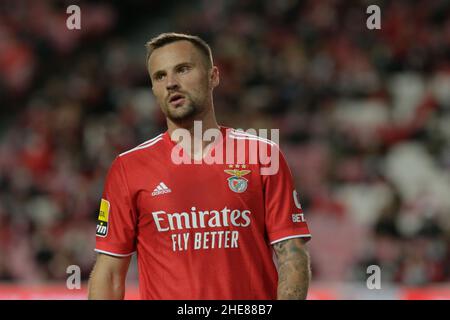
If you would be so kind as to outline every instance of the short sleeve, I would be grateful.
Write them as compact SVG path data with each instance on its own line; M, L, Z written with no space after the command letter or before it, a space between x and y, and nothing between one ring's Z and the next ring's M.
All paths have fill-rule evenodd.
M101 201L96 230L96 244L95 251L115 256L127 256L133 254L135 250L136 228L136 220L135 211L132 207L123 165L119 156L113 162L108 172L106 179Z
M271 153L271 157L278 157L278 170L273 174L263 176L264 185L265 209L265 221L267 233L270 244L293 238L303 237L306 241L310 240L311 236L294 184L292 175L284 156L277 145L273 145Z

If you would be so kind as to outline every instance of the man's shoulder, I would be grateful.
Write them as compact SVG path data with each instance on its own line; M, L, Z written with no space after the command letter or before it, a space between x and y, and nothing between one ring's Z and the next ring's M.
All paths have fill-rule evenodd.
M138 157L138 158L150 152L156 152L160 151L163 144L164 134L166 133L160 133L160 134L134 147L128 150L123 152L118 155L118 158L130 160L131 159Z

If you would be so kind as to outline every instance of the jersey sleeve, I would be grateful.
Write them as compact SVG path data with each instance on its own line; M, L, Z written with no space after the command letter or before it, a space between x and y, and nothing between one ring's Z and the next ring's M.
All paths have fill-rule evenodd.
M125 172L119 156L113 162L109 170L107 175L100 205L99 216L98 214L96 233L96 244L95 251L115 256L129 256L135 252L136 240L136 216L135 211L132 207L128 186L125 176Z
M265 221L267 233L270 245L287 239L303 237L306 241L310 240L311 236L295 187L292 175L284 156L277 145L272 147L271 157L278 157L278 170L273 174L263 176L264 185L265 209L266 207L265 217Z

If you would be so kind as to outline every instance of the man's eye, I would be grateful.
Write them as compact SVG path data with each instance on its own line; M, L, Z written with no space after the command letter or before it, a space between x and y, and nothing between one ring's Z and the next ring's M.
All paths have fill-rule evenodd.
M157 74L156 76L155 74L154 80L159 81L163 79L164 77L164 75L162 74Z
M180 67L178 71L181 73L183 73L187 72L190 68L187 66L184 66Z

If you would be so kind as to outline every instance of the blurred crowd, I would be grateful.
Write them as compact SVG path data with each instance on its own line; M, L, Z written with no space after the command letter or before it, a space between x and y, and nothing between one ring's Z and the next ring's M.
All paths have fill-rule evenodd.
M115 156L165 130L165 121L152 96L145 64L144 42L160 32L173 31L197 34L210 43L221 77L221 84L215 91L215 108L220 124L238 128L279 128L281 147L291 167L299 194L313 237L310 244L314 281L359 281L367 277L366 267L373 264L381 266L383 281L394 284L421 285L450 281L450 2L444 0L428 1L373 1L381 7L381 30L366 29L368 2L339 0L313 1L202 0L171 5L170 1L140 6L136 13L125 13L126 4L118 2L81 3L82 30L72 31L65 29L66 1L6 1L0 5L0 82L1 111L0 130L0 281L36 283L67 279L66 267L75 264L81 267L83 280L87 278L94 262L95 222L106 172ZM136 42L133 35L145 33L147 38ZM163 14L163 24L153 22Z

